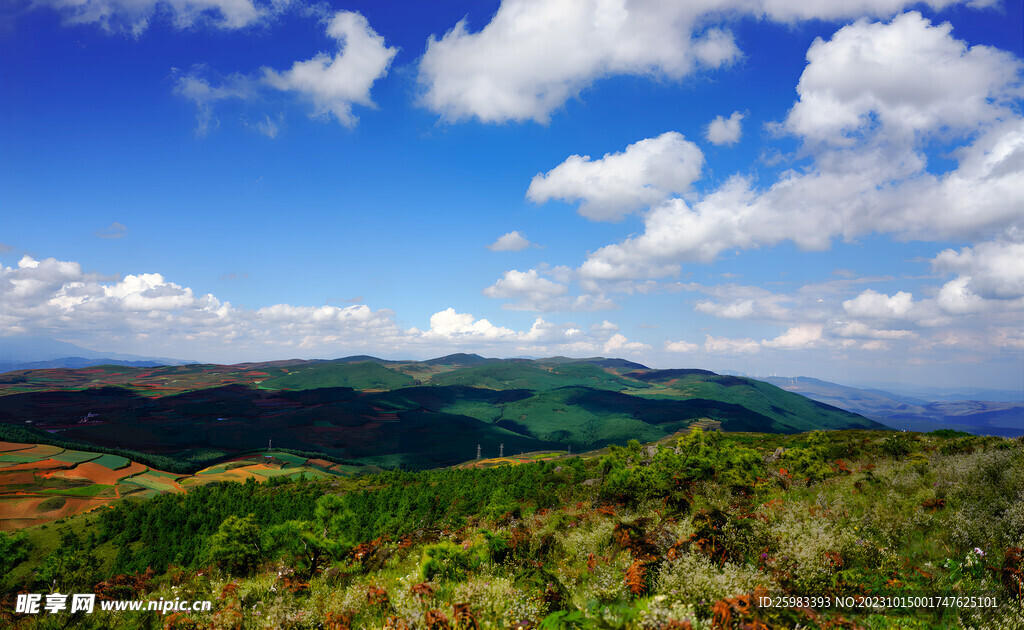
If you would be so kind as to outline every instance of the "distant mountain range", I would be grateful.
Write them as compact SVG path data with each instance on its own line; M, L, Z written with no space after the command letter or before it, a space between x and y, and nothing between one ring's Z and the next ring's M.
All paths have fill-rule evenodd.
M976 434L1016 437L1024 435L1024 403L1002 400L965 400L947 390L931 390L942 397L929 399L903 395L877 389L858 389L808 377L769 377L761 379L783 389L860 414L894 428L918 431L929 431L942 428L954 429ZM1014 393L997 390L981 390L977 393L987 392L998 394L1003 398L1013 398ZM920 395L929 396L926 390Z
M695 425L734 431L793 433L819 429L885 429L878 422L760 381L701 370L654 370L635 362L608 358L490 359L473 354L456 354L425 361L388 361L366 356L314 361L288 360L227 366L194 364L162 367L102 366L79 369L20 370L0 375L0 440L12 438L11 431L21 432L18 441L56 439L111 448L131 448L191 463L263 448L272 441L275 447L317 452L370 464L419 468L451 465L473 458L478 444L492 457L504 447L508 453L555 448L582 451L635 440L654 441Z
M71 343L38 337L0 337L0 373L18 370L60 368L81 368L102 365L124 365L140 367L150 367L162 365L182 365L192 362L159 357L148 357L128 354L99 352L86 349Z

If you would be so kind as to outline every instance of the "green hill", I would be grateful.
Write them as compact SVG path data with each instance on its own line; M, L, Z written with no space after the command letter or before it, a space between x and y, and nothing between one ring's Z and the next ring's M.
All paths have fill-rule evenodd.
M461 385L494 389L529 389L541 391L571 386L579 386L616 391L628 388L645 387L643 383L612 374L595 365L587 363L573 363L549 365L542 365L532 361L522 360L513 360L490 364L464 368L438 374L431 379L430 384L434 386Z
M655 389L649 390L651 396L682 396L734 404L772 419L776 432L794 432L823 429L849 429L853 428L880 429L883 425L853 413L787 391L765 382L737 376L718 375L704 370L656 370L645 373L631 373L627 376L651 383L663 384L670 392ZM642 397L649 392L641 392Z
M356 389L392 389L415 384L415 380L409 376L370 361L350 363L319 362L297 367L285 375L264 380L260 386L265 389L284 389L301 390L334 387L350 387Z

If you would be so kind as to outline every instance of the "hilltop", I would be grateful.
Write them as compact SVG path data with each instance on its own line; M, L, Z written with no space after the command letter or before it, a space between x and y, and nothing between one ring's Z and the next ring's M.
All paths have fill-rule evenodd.
M578 452L636 439L655 440L702 421L713 421L725 431L752 431L788 434L820 429L881 429L882 424L759 381L701 370L654 370L633 362L608 358L491 359L469 354L456 354L425 361L394 361L365 356L316 361L290 360L225 366L200 364L156 367L102 366L83 369L24 370L0 375L0 440L60 444L72 448L130 449L132 459L159 456L158 468L187 473L227 457L273 445L372 465L421 469L450 465L466 459L480 447L488 453L572 448Z

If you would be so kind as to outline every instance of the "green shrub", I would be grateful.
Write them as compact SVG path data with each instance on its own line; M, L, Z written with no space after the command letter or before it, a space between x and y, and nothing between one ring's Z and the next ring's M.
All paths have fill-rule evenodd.
M258 525L254 522L254 515L250 514L245 517L230 516L224 520L216 533L211 537L208 556L211 561L232 574L247 575L255 568L261 559L260 532Z
M460 582L464 581L470 573L476 571L483 563L485 559L483 551L477 546L473 546L466 548L450 542L442 542L424 547L421 565L421 575L425 581Z

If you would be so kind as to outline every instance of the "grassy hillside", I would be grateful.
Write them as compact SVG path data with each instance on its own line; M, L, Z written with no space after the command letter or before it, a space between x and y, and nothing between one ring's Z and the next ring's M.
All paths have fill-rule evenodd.
M397 372L375 362L365 361L350 363L318 362L295 368L285 375L267 379L260 383L260 387L267 389L281 389L300 390L335 387L347 387L355 389L377 389L384 390L402 387L414 384L414 379L408 375Z
M742 377L720 375L703 370L655 370L644 373L629 373L628 377L663 386L638 393L642 396L681 396L733 404L772 419L773 423L771 430L781 432L796 432L819 429L859 428L872 429L880 428L878 423L851 412L792 393L765 382Z
M436 375L431 379L430 384L436 386L459 385L497 389L518 389L547 390L570 386L579 386L616 391L633 387L643 387L643 383L629 380L608 372L595 365L584 363L576 363L549 365L543 365L530 361L502 361L502 362L458 369Z
M52 389L0 395L0 433L23 431L33 435L8 439L107 451L167 471L191 473L224 458L262 448L272 441L276 447L314 452L375 465L423 468L456 464L477 448L496 450L503 441L513 450L597 448L635 438L654 441L703 418L727 431L757 431L791 433L815 429L882 428L877 423L757 381L696 370L639 370L634 363L611 359L492 360L473 355L452 355L427 362L325 361L287 361L231 366L182 366L129 374L131 369L80 371L64 382L65 371L32 376L31 388L50 382ZM108 384L115 377L123 380L123 387ZM242 382L209 386L234 379Z
M750 628L774 630L1014 628L1024 627L1024 441L942 432L927 434L844 431L792 435L692 433L646 446L636 443L578 457L507 458L507 466L419 472L389 472L353 479L210 484L192 491L118 503L113 508L0 537L0 611L6 627L233 628L469 628L731 630ZM11 602L16 591L47 593L52 589L62 593L95 592L117 599L210 599L214 610L162 616L156 613L14 614ZM840 604L846 598L897 598L879 607ZM952 603L921 605L918 597L953 596ZM955 598L974 596L984 607L957 604ZM805 598L764 604L765 596Z

